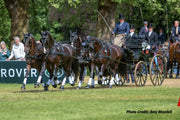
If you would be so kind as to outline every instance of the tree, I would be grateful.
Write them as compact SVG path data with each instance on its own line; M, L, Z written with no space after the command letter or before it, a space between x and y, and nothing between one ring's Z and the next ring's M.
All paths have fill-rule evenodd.
M99 10L100 14L98 14L97 22L96 31L96 36L101 39L109 39L112 32L113 27L114 29L115 24L116 10L117 6L117 2L110 0L99 0L98 5L98 12ZM102 17L103 16L109 26L108 27ZM100 15L101 13L102 15L102 16Z
M9 40L10 30L11 24L10 23L11 21L9 17L8 12L6 8L3 0L0 0L0 24L1 22L0 29L0 41L5 41L7 45L8 43L9 45Z
M13 42L13 37L15 36L19 36L21 40L23 38L23 34L21 33L26 32L28 31L29 23L29 6L30 0L4 0L5 5L8 11L10 19L11 19L11 32L10 36L11 46Z

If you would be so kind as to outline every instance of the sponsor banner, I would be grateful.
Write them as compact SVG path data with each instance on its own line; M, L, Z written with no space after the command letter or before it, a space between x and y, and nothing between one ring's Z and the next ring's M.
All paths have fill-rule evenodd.
M0 83L23 83L24 77L26 73L27 69L26 71L26 61L0 61ZM31 68L30 73L29 72L27 83L36 83L37 80L39 75L38 71L34 68ZM58 80L61 80L62 81L65 75L65 73L63 69L60 69L58 72L57 76ZM42 78L43 82L47 82L49 78L49 73L46 69Z

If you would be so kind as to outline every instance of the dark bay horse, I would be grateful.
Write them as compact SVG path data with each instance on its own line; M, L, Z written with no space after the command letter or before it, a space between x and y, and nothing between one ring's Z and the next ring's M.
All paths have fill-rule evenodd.
M37 69L39 73L39 76L37 82L34 86L35 87L39 87L39 83L42 83L43 88L44 86L44 85L42 81L42 76L44 72L45 68L45 55L43 53L43 49L41 44L36 43L35 38L34 40L33 34L32 36L29 32L28 34L24 34L24 38L23 42L25 47L25 50L24 50L26 54L26 67L27 71L24 79L23 84L21 88L22 91L23 89L24 91L27 80L27 78L31 68L32 68L32 67Z
M104 71L107 70L112 71L112 77L110 81L110 85L109 88L112 88L112 85L114 81L116 74L117 76L120 60L122 59L124 51L123 50L123 49L115 45L111 44L104 43L101 41L97 39L92 39L91 44L90 42L91 52L91 73L89 81L88 86L91 85L92 79L94 75L95 64L99 69L100 71L99 73L100 77L104 76Z
M47 56L46 63L47 70L49 71L50 75L50 79L48 83L47 84L46 89L48 90L49 83L53 78L56 82L57 78L57 72L59 68L63 68L65 72L65 77L60 88L60 89L64 89L65 82L67 77L72 85L75 83L72 83L74 78L72 75L74 69L72 64L74 59L75 54L74 50L72 46L68 44L62 44L55 42L49 31L44 31L46 32L41 33L41 43L43 44L44 50L44 54L45 52Z
M174 43L170 43L169 52L169 58L171 71L170 72L170 77L172 77L172 73L173 67L172 69L173 65L173 60L175 59L177 62L178 63L177 70L176 78L179 78L179 74L180 64L180 41L178 41Z
M91 71L91 66L90 68L91 60L88 58L90 58L89 55L89 47L87 41L88 43L86 36L84 36L80 34L76 35L75 38L74 36L72 40L73 42L73 46L76 50L76 54L78 58L78 64L80 69L79 82L77 89L80 89L85 76L84 73L86 68L89 68L89 71ZM92 80L92 86L90 87L94 88L94 76Z

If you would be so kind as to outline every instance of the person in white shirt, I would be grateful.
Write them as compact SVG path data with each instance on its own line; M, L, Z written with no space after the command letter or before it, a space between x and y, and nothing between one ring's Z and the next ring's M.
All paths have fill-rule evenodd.
M6 60L8 61L12 59L14 56L15 58L15 60L21 60L19 61L24 60L25 60L25 59L24 44L20 42L20 41L19 37L15 36L14 38L14 42L15 42L12 47L11 56Z

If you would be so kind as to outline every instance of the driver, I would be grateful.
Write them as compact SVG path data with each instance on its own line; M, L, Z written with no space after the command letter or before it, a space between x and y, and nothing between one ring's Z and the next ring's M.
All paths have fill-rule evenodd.
M119 22L116 24L112 34L114 35L116 32L117 34L113 42L114 44L119 46L122 47L125 43L125 38L124 40L125 35L128 35L129 33L129 23L125 22L124 20L125 18L123 14L119 14Z

